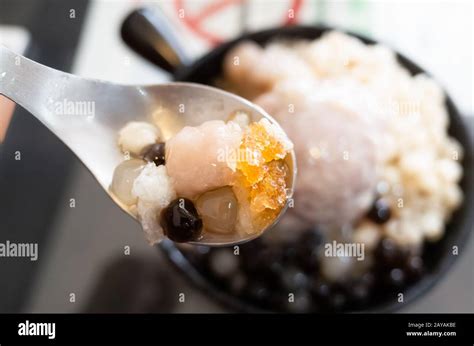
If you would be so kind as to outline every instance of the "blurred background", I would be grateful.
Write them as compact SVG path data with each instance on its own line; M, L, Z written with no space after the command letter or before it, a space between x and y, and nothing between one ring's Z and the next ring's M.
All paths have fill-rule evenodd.
M229 311L190 285L157 248L148 246L137 224L114 205L88 172L60 142L24 110L17 108L4 99L0 100L0 241L39 243L39 259L33 263L27 259L0 258L0 312L216 312ZM120 38L120 25L128 13L138 7L161 8L169 19L191 57L198 57L219 43L235 37L244 32L283 25L302 24L324 24L351 30L381 41L401 52L429 71L448 91L466 119L472 133L474 129L473 78L473 30L474 6L471 1L377 1L355 0L340 1L316 0L206 0L120 1L0 0L0 43L46 65L83 76L130 84L157 83L168 80L170 76L131 51ZM456 264L433 290L400 312L474 312L474 280L472 267L474 263L474 240L472 236ZM185 292L185 302L179 302L178 295ZM18 162L14 157L18 150L23 158ZM187 15L180 19L179 12L184 11ZM289 19L288 10L295 14Z

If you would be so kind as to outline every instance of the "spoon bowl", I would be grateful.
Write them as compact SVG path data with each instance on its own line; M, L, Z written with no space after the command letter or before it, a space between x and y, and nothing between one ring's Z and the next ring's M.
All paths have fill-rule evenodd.
M278 126L277 122L261 108L238 96L212 87L192 83L178 82L147 86L121 85L83 78L44 66L0 46L0 93L29 111L70 148L89 170L109 196L126 212L136 219L135 214L109 190L115 167L124 160L124 155L119 149L117 142L118 131L129 121L154 121L160 128L166 141L184 126L197 126L208 120L226 120L230 114L236 111L245 111L253 122L265 118ZM228 246L248 241L263 233L280 219L286 208L285 207L271 225L257 235L244 238L233 236L207 236L195 243L211 246ZM288 190L288 198L292 197L296 168L293 150L287 160L291 175Z

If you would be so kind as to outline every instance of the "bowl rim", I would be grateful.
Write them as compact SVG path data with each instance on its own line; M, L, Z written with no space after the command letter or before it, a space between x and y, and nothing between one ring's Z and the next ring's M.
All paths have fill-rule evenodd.
M399 303L396 299L379 302L367 309L354 311L341 311L345 313L383 313L394 312L414 302L433 288L448 271L460 256L466 245L474 224L474 213L469 213L466 209L474 204L474 184L468 181L472 173L472 144L472 139L467 127L451 97L443 86L437 81L444 93L446 106L449 118L448 133L459 141L464 149L464 156L462 160L463 176L461 184L465 184L464 199L461 205L454 213L452 218L461 217L454 237L447 238L447 231L440 240L448 241L449 248L453 246L455 242L459 250L459 256L444 254L439 262L435 273L426 273L415 283L403 289L403 302ZM265 44L277 38L293 38L314 40L320 37L325 33L331 31L338 31L359 39L366 44L381 44L394 52L400 65L413 75L422 73L436 80L430 73L399 52L383 42L374 40L363 35L339 28L322 25L293 25L295 26L278 27L246 33L221 44L187 66L179 67L175 72L174 78L178 81L186 81L193 73L211 62L215 61L232 47L245 40L250 40L261 44ZM231 292L219 288L198 271L173 243L166 239L158 246L164 251L171 263L181 271L189 282L223 306L228 307L238 312L257 313L273 313L278 311L267 310L257 306L246 300L234 296ZM455 137L451 132L454 126L457 132ZM450 226L451 221L445 225ZM462 215L456 215L461 211Z

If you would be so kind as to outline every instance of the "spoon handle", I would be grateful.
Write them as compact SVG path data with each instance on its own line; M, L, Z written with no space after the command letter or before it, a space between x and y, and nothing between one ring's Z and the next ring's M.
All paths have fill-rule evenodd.
M125 86L102 81L84 78L50 68L19 55L0 45L0 93L26 109L66 144L93 173L104 188L108 187L107 177L111 174L111 167L115 166L119 153L116 147L116 133L128 119L146 114L146 104L144 100L142 87L136 86Z
M3 46L0 46L0 93L26 109L48 127L54 127L55 118L58 118L57 106L64 101L64 95L67 95L73 85L86 82L85 80L73 75L57 70L48 67L33 61L21 55L15 53ZM75 95L83 98L82 92L81 95Z
M133 102L139 93L139 89L97 80L83 78L48 67L17 54L0 45L0 93L26 109L65 142L67 140L64 130L72 130L80 124L86 124L85 120L90 120L97 115L96 120L100 122L107 121L105 114L117 114L118 110L128 110L127 104L121 104L120 100L127 100L129 95Z
M121 36L125 43L137 53L159 67L173 74L181 67L185 66L190 64L191 60L188 56L178 37L174 34L172 26L162 11L156 8L141 8L130 13L124 21L121 28Z
M46 80L44 71L47 67L38 68L35 63L11 51L4 46L0 46L0 93L34 114L39 114L42 106L36 102L38 94L43 93Z

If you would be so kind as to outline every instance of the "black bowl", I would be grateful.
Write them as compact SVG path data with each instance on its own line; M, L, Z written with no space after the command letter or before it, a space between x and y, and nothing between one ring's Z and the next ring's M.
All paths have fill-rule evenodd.
M262 45L276 39L315 39L333 28L321 26L294 26L271 29L247 34L219 46L191 64L178 66L166 59L153 48L161 45L152 44L156 39L167 44L166 48L174 52L176 60L186 61L178 47L177 41L167 32L165 23L146 10L141 10L129 16L122 27L122 36L130 46L153 62L173 73L175 80L213 85L222 72L222 62L228 51L241 41L250 40ZM464 196L464 201L447 226L444 237L438 242L429 245L428 255L425 259L425 272L421 279L404 290L404 302L400 303L396 301L384 301L360 311L375 312L387 312L394 311L411 302L425 293L445 274L458 257L452 254L453 246L457 246L460 254L473 227L473 215L472 211L474 194L473 175L473 146L466 127L460 114L449 95L446 95L446 104L450 119L449 134L460 142L465 152L463 160L463 177L460 183ZM210 297L237 311L252 312L263 312L264 310L221 289L196 268L171 241L166 240L160 245L173 264L183 272L187 278ZM398 62L413 75L421 73L430 74L401 54L397 54ZM348 34L356 37L368 44L377 43L365 37L345 31Z

